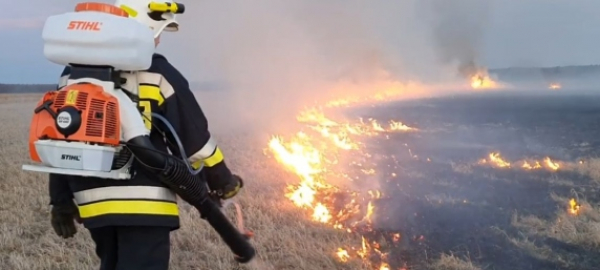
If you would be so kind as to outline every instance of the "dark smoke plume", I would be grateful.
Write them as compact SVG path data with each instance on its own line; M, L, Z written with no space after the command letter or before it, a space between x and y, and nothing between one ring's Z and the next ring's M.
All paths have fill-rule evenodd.
M421 2L426 11L431 23L433 44L437 59L441 64L456 67L458 74L463 77L470 77L482 69L479 65L481 53L483 45L483 40L486 33L485 26L487 25L490 13L490 5L489 1L483 0L426 0Z

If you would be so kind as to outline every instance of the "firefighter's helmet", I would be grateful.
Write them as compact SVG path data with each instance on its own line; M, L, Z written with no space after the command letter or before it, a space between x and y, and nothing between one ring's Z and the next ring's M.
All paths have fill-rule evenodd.
M145 25L149 26L154 32L154 37L157 37L164 31L174 32L179 30L179 24L176 19L176 14L184 14L185 8L183 4L171 1L159 0L160 1L142 0L116 0L115 6L119 7L128 13L130 18L134 19Z

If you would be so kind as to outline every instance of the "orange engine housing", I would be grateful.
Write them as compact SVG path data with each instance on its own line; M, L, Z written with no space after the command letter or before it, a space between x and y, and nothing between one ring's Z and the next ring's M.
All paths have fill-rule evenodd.
M85 142L93 144L119 146L120 140L121 128L120 124L118 100L113 96L105 92L101 86L89 83L82 83L66 86L60 90L47 92L38 103L31 122L29 137L29 150L31 159L41 163L34 144L37 140L44 139Z

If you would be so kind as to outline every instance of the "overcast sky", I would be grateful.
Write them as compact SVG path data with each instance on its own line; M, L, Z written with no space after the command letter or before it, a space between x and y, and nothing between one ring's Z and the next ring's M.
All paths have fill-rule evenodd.
M473 29L461 37L473 43L465 45L478 63L491 67L522 66L544 66L590 64L600 64L600 0L594 0L399 0L378 0L370 1L348 0L302 0L290 1L268 0L245 1L241 0L195 1L188 0L186 14L180 16L182 30L178 33L166 33L160 48L191 81L231 80L259 83L278 77L288 81L305 80L316 74L336 74L373 58L388 65L395 73L427 76L442 53L449 53L445 42L457 42L446 36L443 44L435 42L435 29L465 34L456 28ZM49 15L71 10L78 1L66 0L28 0L26 5L14 5L0 17L1 48L0 53L0 83L54 83L62 68L47 61L42 54L41 29L45 18ZM436 11L430 4L442 1L453 3L454 11L445 8ZM456 21L456 27L447 28Z

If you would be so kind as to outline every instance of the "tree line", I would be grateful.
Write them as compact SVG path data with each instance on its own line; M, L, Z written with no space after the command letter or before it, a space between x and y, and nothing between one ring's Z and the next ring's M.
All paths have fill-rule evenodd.
M567 66L547 67L543 68L537 67L517 67L490 69L489 73L495 75L501 80L505 79L510 80L528 80L541 78L550 81L559 81L563 79L569 79L574 80L592 78L600 78L600 65L582 65L578 66ZM5 93L42 93L56 89L56 84L4 84L0 83L0 94ZM191 82L191 88L196 91L221 91L229 89L228 85L223 82Z
M42 93L47 92L47 91L56 89L56 84L0 84L0 93L4 94L9 93Z
M562 66L541 68L535 67L517 67L494 69L490 69L488 73L497 75L500 79L504 78L511 79L522 79L524 80L538 78L542 78L548 80L555 80L568 79L572 80L594 78L600 78L600 65L588 65L582 66Z

